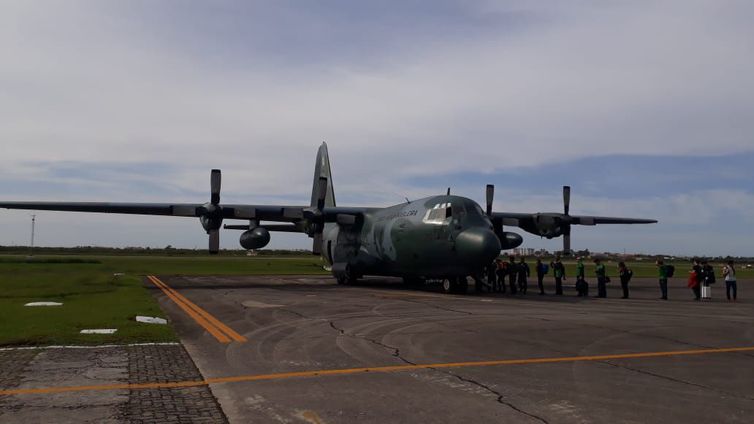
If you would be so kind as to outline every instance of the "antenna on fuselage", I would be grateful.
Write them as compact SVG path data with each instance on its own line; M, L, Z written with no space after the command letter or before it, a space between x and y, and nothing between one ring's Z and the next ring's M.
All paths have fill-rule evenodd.
M412 202L407 198L409 197L404 197L407 203L408 203Z
M449 188L448 186L446 195L450 195L450 186Z

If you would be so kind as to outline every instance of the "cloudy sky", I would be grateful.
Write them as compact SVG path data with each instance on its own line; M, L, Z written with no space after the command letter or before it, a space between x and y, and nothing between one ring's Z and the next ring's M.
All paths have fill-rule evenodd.
M446 190L483 202L486 183L497 184L496 211L561 211L561 185L573 186L571 213L657 218L657 226L576 227L573 237L574 248L653 253L754 255L754 3L747 1L449 1L132 1L0 1L0 200L203 202L209 198L209 169L223 169L223 202L308 204L315 151L323 139L329 146L338 205L384 206ZM205 246L206 236L195 219L38 212L37 244L52 246ZM30 212L0 210L0 245L29 243ZM270 247L309 247L308 237L275 233ZM525 246L554 249L561 243L527 236ZM238 232L224 231L222 247L237 248Z

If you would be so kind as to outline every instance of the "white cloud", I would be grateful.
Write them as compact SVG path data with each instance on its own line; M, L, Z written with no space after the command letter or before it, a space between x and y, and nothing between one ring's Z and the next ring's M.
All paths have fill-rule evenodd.
M469 4L470 14L485 20L489 28L463 37L412 38L407 28L386 28L381 31L407 37L404 48L397 44L388 51L361 44L347 60L264 66L266 56L246 58L232 46L245 45L227 34L193 33L188 23L138 19L138 13L152 14L150 3L135 5L136 14L124 14L115 4L100 2L4 2L0 16L0 163L5 175L41 177L31 162L71 161L140 163L146 161L176 164L171 184L188 191L205 187L209 168L223 167L225 200L259 202L277 193L307 199L311 181L311 166L318 142L329 141L339 199L346 203L358 193L376 191L371 197L388 203L429 193L401 182L409 176L458 171L484 171L603 154L623 153L704 155L751 150L754 131L754 60L751 5L746 2L569 2L564 5L512 1ZM668 216L710 222L718 212L697 211L694 197L672 199ZM228 48L227 61L213 62L190 46L198 37L217 49ZM543 17L536 25L510 30L510 21L497 17L511 11ZM158 200L148 193L115 193L113 200ZM311 28L324 27L320 17L297 12L293 22L311 21ZM639 215L661 212L649 198ZM174 30L170 37L147 25L160 24ZM297 54L294 37L279 46ZM268 35L270 39L298 29L290 26ZM616 201L604 211L625 216ZM34 193L4 193L2 197L33 197ZM532 198L516 203L522 208L539 203ZM254 198L234 198L234 193L250 193ZM383 34L376 32L370 39L379 40ZM254 13L265 14L263 5Z

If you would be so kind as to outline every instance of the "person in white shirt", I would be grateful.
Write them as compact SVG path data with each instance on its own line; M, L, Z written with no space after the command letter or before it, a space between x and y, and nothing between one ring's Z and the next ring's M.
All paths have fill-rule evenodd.
M736 302L737 294L737 288L736 273L733 262L732 260L728 260L727 264L723 269L723 274L726 286L726 294L728 301Z

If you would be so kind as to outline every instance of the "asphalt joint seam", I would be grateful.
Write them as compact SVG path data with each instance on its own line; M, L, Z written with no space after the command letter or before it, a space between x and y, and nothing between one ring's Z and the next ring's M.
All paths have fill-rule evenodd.
M383 348L392 351L392 356L397 358L403 362L410 365L415 365L417 364L401 356L399 348L385 344L375 339L369 338L365 336L360 335L347 332L343 329L337 326L333 321L328 321L331 328L339 332L340 335L354 338L364 340Z
M614 367L623 369L641 374L647 375L673 382L713 391L728 396L747 400L754 401L754 398L744 396L719 389L701 384L696 383L648 371L608 361L598 361L601 363Z
M429 368L432 370L455 377L461 381L478 386L498 397L496 400L499 403L508 407L519 413L546 424L550 424L547 420L537 415L525 411L510 402L504 400L504 395L488 386L475 380L447 371L439 370L435 368Z
M449 371L439 369L430 367L429 370L454 377L464 382L475 385L497 396L496 400L497 402L510 408L519 413L546 424L550 423L542 417L526 412L512 403L505 400L503 395L490 387L475 380L467 378ZM344 329L337 326L334 321L329 321L329 325L333 330L337 331L340 335L364 340L386 349L393 351L392 356L397 358L407 364L416 365L416 363L404 358L400 353L400 349L370 338L356 334L348 333Z
M438 304L424 302L416 300L409 299L403 298L398 299L405 302L419 304L440 310L450 312L461 314L470 315L474 315L474 313L450 308L437 305Z

